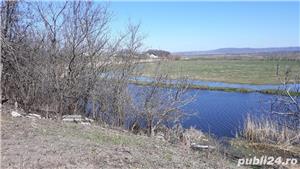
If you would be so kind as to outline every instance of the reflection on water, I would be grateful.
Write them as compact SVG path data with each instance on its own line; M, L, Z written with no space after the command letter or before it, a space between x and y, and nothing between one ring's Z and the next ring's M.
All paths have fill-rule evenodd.
M281 96L262 94L257 92L246 93L215 91L203 90L191 89L187 91L187 95L191 95L196 96L194 101L186 105L182 109L189 115L182 122L183 127L187 128L194 127L203 131L214 135L218 137L234 137L237 131L242 128L245 117L249 114L255 117L268 116L267 112L270 110L270 100L274 99ZM141 100L142 95L138 96L134 93L144 91L147 86L140 86L132 84L129 86L129 90L133 97L132 100L133 102L137 102ZM87 111L91 112L91 105L87 103ZM105 118L109 119L110 114L104 114ZM97 110L99 108L99 104L96 107Z
M257 117L265 114L264 112L270 109L269 105L270 107L269 100L277 96L273 95L268 95L255 92L251 93L224 92L222 91L213 91L203 90L191 89L187 91L187 95L196 95L195 100L182 108L188 115L182 122L183 127L187 128L194 127L208 133L210 133L218 137L234 137L237 130L242 128L244 119L248 113ZM142 91L147 87L143 86L130 85L130 90L134 92ZM138 101L138 99L134 101Z

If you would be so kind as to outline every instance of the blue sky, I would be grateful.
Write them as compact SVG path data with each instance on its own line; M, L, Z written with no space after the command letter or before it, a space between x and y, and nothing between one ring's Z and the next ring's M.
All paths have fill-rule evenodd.
M114 14L112 26L115 31L122 30L130 18L131 22L141 22L142 28L142 32L147 36L144 42L146 48L153 48L169 50L173 52L178 51L205 50L227 47L273 47L296 46L300 46L299 37L300 24L299 15L300 2L294 2L111 2L110 9Z

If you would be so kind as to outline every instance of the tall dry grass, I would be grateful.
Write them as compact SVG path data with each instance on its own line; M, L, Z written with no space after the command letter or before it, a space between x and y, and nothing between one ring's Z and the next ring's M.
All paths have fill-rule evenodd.
M259 119L255 119L249 115L248 115L246 119L244 124L244 128L242 132L242 136L247 140L251 142L270 144L283 145L299 145L300 143L300 131L293 130L283 125L279 125L278 123L273 121L270 119L266 118L258 120Z

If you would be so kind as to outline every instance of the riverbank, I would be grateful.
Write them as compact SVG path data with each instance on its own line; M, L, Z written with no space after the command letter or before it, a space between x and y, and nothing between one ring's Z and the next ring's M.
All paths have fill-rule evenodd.
M200 169L233 168L244 168L244 166L237 166L239 159L247 157L254 157L273 156L287 158L297 158L297 152L296 155L281 149L271 144L257 143L250 142L243 138L233 138L222 143L196 130L188 130L190 142L200 139L204 143L213 149L197 149L197 145L193 148L183 143L172 144L158 136L150 137L143 135L136 135L126 130L119 128L114 128L99 124L84 125L79 123L65 122L47 119L30 118L22 117L12 117L6 108L1 108L1 168L102 168L194 168ZM280 166L276 165L273 167L282 168L297 168L299 165Z
M1 168L97 168L198 168L236 168L236 164L229 161L226 157L215 151L195 151L183 145L178 144L174 145L155 137L149 137L141 135L135 135L125 130L119 129L115 129L99 125L85 125L73 123L64 123L61 121L57 121L46 119L33 119L22 117L11 117L10 114L2 109L1 112Z
M288 94L286 90L267 89L259 90L255 90L243 88L222 87L216 87L200 85L192 84L190 84L186 87L189 89L207 90L212 91L219 91L230 92L247 93L251 93L255 92L263 94L273 95L277 95L288 96L288 95L293 96L300 96L300 92L298 92L290 91ZM133 84L141 86L153 86L154 84L153 82L137 81L131 81L131 84ZM170 88L175 88L177 87L176 84L172 84L168 83L169 84L163 83L157 83L154 85L158 85L159 87Z
M284 166L287 168L300 168L300 135L299 131L295 128L288 127L288 125L281 125L274 121L266 118L259 120L248 115L244 123L244 127L237 138L230 140L230 144L232 149L239 152L243 157L254 158L265 158L264 163L267 165L277 165L282 167ZM243 163L243 159L239 162Z

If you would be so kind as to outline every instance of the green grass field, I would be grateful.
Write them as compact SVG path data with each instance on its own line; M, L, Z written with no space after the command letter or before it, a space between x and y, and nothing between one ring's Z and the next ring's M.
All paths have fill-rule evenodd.
M278 60L270 60L248 59L192 59L188 60L178 60L162 61L158 68L158 63L144 63L144 76L153 76L157 69L161 73L170 75L168 77L175 79L181 77L186 76L190 79L234 83L261 84L279 84L280 81L276 75L277 65L279 63L279 73L280 77L284 77L284 73L288 66L291 70L290 78L291 76L294 80L296 75L300 75L300 61Z

